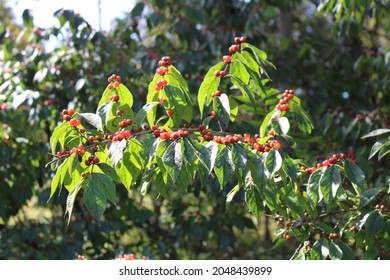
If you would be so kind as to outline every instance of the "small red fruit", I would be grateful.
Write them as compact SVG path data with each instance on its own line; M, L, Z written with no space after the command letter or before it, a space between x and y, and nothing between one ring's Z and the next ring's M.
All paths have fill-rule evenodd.
M240 37L239 42L240 43L245 43L246 42L246 38L247 37L244 36Z
M231 63L232 59L233 58L229 55L225 55L224 57L223 55L223 61L227 63Z
M76 127L80 125L81 124L80 120L76 119L71 119L70 121L70 125Z
M168 116L170 116L174 115L174 110L171 109L167 111Z

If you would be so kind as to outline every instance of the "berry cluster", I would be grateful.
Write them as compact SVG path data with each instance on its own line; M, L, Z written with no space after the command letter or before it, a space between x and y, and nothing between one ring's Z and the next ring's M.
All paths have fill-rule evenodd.
M190 131L188 130L180 129L176 131L172 132L169 132L164 129L165 128L159 129L156 125L152 127L152 131L153 135L157 138L158 137L162 140L169 140L174 141L181 138L186 137L187 137L190 135Z
M65 121L69 121L73 118L72 117L74 114L75 113L73 109L65 109L61 112L62 118Z
M242 140L243 139L242 135L238 134L234 134L236 135L218 136L214 136L213 140L214 142L219 144L228 145L234 143L236 143Z
M171 65L171 61L169 60L171 60L170 56L163 56L158 63L158 64L161 68L162 66L167 67Z
M109 90L110 89L112 89L119 86L121 83L121 77L115 74L114 74L112 75L108 78L109 87L108 85Z
M337 153L339 154L335 154L330 157L322 162L323 163L318 163L317 166L309 167L301 166L301 170L306 172L310 174L314 172L318 169L325 166L329 166L333 164L335 164L342 159L346 158L347 157L346 154L342 153Z
M334 239L338 238L338 234L336 233L330 233L328 236L329 239Z
M231 45L229 48L229 52L232 53L238 52L240 49L240 44L245 43L246 41L246 37L244 36L240 37L235 37L234 39L234 43L236 44Z
M277 110L283 111L287 111L289 108L288 104L287 104L289 100L293 98L294 96L294 90L290 89L286 89L283 94L283 98L280 99L278 105L276 106Z
M277 150L281 149L281 144L278 140L270 138L265 144L260 144L259 142L261 138L260 138L259 134L256 134L253 138L247 133L245 133L244 136L244 142L250 144L254 150L261 152L267 152L272 148L277 149ZM275 134L273 133L270 134L274 134L270 136L272 136Z
M213 139L214 135L212 131L207 130L204 125L199 125L199 127L198 127L201 134L203 138L203 140L208 141L214 140Z
M156 74L160 76L163 76L169 72L169 67L167 66L162 66L156 69Z
M167 80L163 79L159 81L156 83L156 85L155 90L158 91L162 89L162 88L168 84Z
M226 71L224 70L217 70L214 72L214 76L217 77L222 77L226 76Z
M86 161L85 159L85 162L86 166L90 166L92 164L99 164L100 160L97 156L93 155L90 155Z
M123 120L119 122L118 126L121 128L123 128L131 125L133 122L131 119L123 119Z
M70 154L72 154L76 153L80 156L83 156L85 153L85 149L84 145L80 144L79 144L77 148L75 147L71 149Z
M110 95L109 100L116 102L118 102L120 98L119 95L115 94L111 96Z
M132 134L131 131L127 130L122 130L124 131L120 131L113 133L115 134L110 135L109 137L112 142L121 141L130 137L131 137Z

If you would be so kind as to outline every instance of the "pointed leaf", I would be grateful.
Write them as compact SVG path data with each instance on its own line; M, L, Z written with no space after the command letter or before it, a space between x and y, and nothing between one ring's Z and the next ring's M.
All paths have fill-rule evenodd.
M117 182L120 182L120 179L116 172L114 168L108 164L103 162L101 162L97 165L101 171L108 176L109 176L110 179Z
M230 106L228 96L224 93L219 96L213 98L213 109L216 113L217 118L222 127L223 131L224 130L228 127L228 125L230 118Z
M264 209L263 199L257 189L252 187L253 188L248 188L245 193L245 200L247 205L249 209L256 217L258 220Z
M382 214L377 211L373 211L368 214L368 216L365 222L366 229L368 236L370 236L381 231L384 227L385 223L385 221L382 215Z
M78 193L80 189L84 187L88 182L88 180L86 180L82 179L76 186L68 195L66 203L66 210L68 214L68 225L69 225L71 218L75 200Z
M83 199L85 205L91 214L91 215L95 217L100 224L101 218L106 208L106 205L107 201L103 190L100 185L97 184L93 181L89 181L84 190Z
M335 197L336 197L337 191L339 187L341 182L341 178L340 174L336 165L331 165L327 167L323 167L324 171L322 174L320 181L320 189L326 203L332 202Z
M390 131L390 129L377 129L373 131L372 131L369 133L361 137L363 139L371 137L375 137L379 135L386 134L384 133L389 133Z
M221 188L230 180L234 173L235 167L232 157L232 152L230 148L231 147L225 146L218 152L216 159L214 169L215 174L216 174L221 187Z
M103 131L102 122L102 120L100 116L96 114L90 113L78 113L82 118L84 120L88 123L95 127L96 128L100 131Z
M376 198L377 195L381 192L382 188L371 188L362 193L361 197L360 195L360 200L359 209L367 205Z
M342 250L337 244L332 241L331 242L329 248L329 257L333 260L338 260L342 259L343 255L343 251Z
M127 143L125 139L121 140L123 141L118 141L111 143L110 147L108 151L108 156L110 157L111 163L114 165L112 166L116 166L123 156L123 151L126 147Z
M268 177L271 177L281 168L282 164L282 158L278 150L272 148L267 154L266 152L266 157L265 166L268 172Z
M356 191L359 195L365 188L365 176L363 172L358 166L347 159L348 160L344 160L344 170L348 178L354 185Z
M107 198L111 203L116 204L116 190L115 185L111 179L106 175L102 173L92 173L91 176L91 180L93 180L96 184L100 186L104 193L105 198Z
M177 141L179 142L173 141L167 148L162 158L162 160L165 165L165 167L167 171L171 177L174 183L175 182L182 168L183 163L183 159L182 148L181 142Z
M138 112L135 118L134 123L138 126L140 126L145 119L148 113L160 103L158 102L150 102L152 103L145 104Z
M218 70L218 71L222 69L222 68L225 63L223 62L219 62L219 63L210 68L209 70L205 76L203 81L199 89L198 94L198 103L200 111L202 117L205 104L209 104L211 101L211 96L218 88L220 81L221 77L215 77L214 73Z

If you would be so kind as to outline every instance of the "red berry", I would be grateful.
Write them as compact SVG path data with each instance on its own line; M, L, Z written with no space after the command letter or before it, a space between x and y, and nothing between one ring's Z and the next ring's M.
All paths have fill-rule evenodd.
M285 240L288 241L292 239L292 236L290 234L286 234L284 237Z
M236 37L235 36L234 41L236 44L240 43L240 37Z
M246 42L246 38L247 37L244 36L240 37L239 42L240 43L245 43Z
M205 126L201 124L200 126L199 124L199 131L203 131L205 128Z
M174 110L171 109L167 111L168 116L170 116L174 115Z
M214 75L215 77L219 77L220 75L220 71L216 70L214 73Z
M79 121L81 120L75 119L71 119L70 121L70 125L75 127L79 126L81 122Z
M98 157L94 157L92 161L93 164L97 164L101 161L100 160Z
M66 121L70 121L71 120L71 116L66 114L64 115L63 116L63 120Z
M227 63L230 63L232 61L232 57L230 55L227 55L223 56L223 61Z
M68 111L68 115L73 116L74 115L74 111L75 110L71 109L66 110Z

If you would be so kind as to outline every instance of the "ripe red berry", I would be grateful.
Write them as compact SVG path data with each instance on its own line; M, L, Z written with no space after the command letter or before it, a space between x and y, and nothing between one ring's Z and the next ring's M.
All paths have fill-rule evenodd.
M100 160L98 157L94 157L92 161L93 164L97 164L101 161Z
M73 116L74 115L74 111L75 110L71 109L66 110L68 111L68 115Z
M200 126L199 124L199 131L201 131L205 130L205 126L201 124Z
M80 125L81 124L80 120L76 119L71 119L70 121L70 125L76 127Z
M240 43L245 43L246 42L246 38L247 37L244 36L240 37L239 42Z
M236 44L240 43L240 37L236 37L235 36L234 41Z
M229 55L225 55L224 57L223 55L223 61L227 63L231 63L232 59L233 58Z
M226 71L225 70L221 70L220 72L219 70L219 76L223 77L226 76Z
M70 121L71 120L71 116L66 114L64 115L63 116L63 120L66 121Z
M285 234L284 238L287 242L288 241L292 239L292 236L289 234Z
M168 116L170 116L174 115L174 110L171 109L167 111Z

